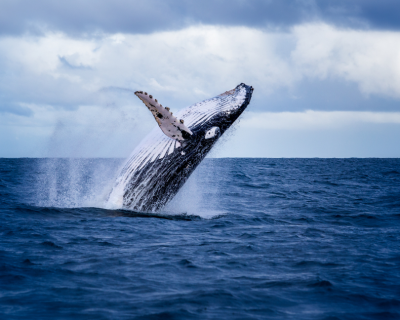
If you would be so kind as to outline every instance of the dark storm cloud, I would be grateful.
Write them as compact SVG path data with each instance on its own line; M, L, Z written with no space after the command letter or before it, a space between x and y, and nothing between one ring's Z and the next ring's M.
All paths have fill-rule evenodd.
M400 29L400 1L396 0L294 0L205 0L200 1L178 0L167 1L163 0L132 1L124 0L89 0L85 1L79 0L60 1L44 0L1 0L0 5L0 34L18 34L26 32L40 32L47 29L64 31L70 34L81 35L85 33L100 32L110 32L147 33L162 30L178 29L195 23L226 25L240 25L258 27L286 28L299 23L320 20L343 26L362 28L393 29Z
M317 13L317 16L321 17L323 20L331 22L338 25L353 27L361 27L363 26L375 29L388 30L400 30L400 1L396 0L324 0L322 1L315 1Z

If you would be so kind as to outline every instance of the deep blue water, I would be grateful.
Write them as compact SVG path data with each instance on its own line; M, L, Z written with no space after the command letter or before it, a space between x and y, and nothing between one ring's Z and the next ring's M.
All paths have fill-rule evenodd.
M162 213L152 214L100 209L121 162L117 159L0 159L0 319L332 319L400 319L400 159L206 159L171 205Z

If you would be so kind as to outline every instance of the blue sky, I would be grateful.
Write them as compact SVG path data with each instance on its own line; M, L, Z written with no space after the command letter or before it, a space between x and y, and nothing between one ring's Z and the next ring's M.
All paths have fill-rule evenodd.
M400 157L400 149L397 142L400 132L400 2L383 0L268 1L264 0L146 1L34 1L3 0L0 4L0 116L0 157L37 157L56 156L79 157L126 157L155 124L151 114L131 92L137 90L148 91L173 111L230 89L243 82L255 87L252 103L240 121L211 154L219 157Z

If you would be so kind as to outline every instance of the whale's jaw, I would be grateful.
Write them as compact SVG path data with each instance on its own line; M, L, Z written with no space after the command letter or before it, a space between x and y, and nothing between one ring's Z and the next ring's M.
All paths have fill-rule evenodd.
M193 105L177 113L176 117L183 120L185 124L192 134L185 139L175 140L163 134L159 127L155 128L141 143L133 152L125 164L110 194L107 206L111 208L123 208L137 211L152 212L158 211L168 203L173 198L195 169L205 157L222 134L234 123L250 102L252 96L253 88L242 83L234 89L212 98Z

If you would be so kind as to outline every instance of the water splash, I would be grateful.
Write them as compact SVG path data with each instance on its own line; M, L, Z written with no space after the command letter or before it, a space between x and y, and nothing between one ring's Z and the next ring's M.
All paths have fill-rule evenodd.
M123 209L121 205L110 208L108 204L108 198L123 163L123 159L48 158L39 160L37 164L37 172L33 199L31 204L35 206L44 207L71 208L93 207L114 210ZM159 214L172 217L177 215L196 216L202 218L211 219L227 213L217 209L219 184L215 182L215 169L211 162L207 161L207 170L202 170L204 163L199 166L176 196Z
M84 159L62 158L50 158L42 159L38 164L38 174L36 182L36 201L35 205L46 207L75 208L80 207L98 207L103 208L122 161L119 159Z
M218 209L218 203L219 185L216 180L216 171L217 169L211 161L204 160L193 173L185 184L174 198L162 211L167 213L170 212L184 212L190 215L200 216L201 218L210 219L226 214L226 212Z

